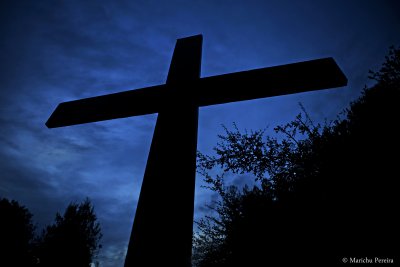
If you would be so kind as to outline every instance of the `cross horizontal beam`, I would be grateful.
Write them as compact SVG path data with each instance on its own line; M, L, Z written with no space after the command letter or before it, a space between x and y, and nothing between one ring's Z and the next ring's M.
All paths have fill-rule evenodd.
M278 66L202 78L194 81L172 82L167 84L100 96L83 99L59 104L46 123L47 128L53 128L99 121L156 113L163 109L169 103L171 98L179 98L183 101L190 101L200 107L204 106L283 95L344 86L347 84L347 79L332 57ZM183 87L188 88L183 96L173 92L182 92L182 90L173 90L177 87Z
M231 102L256 99L304 92L339 87L347 85L347 79L332 57L315 60L258 69L208 77L200 79L197 86L195 85L196 98L199 106L205 106Z

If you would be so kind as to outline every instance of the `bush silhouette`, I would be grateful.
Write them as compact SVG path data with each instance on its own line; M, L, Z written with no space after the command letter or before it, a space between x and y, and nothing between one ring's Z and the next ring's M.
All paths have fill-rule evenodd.
M10 201L4 198L0 200L0 266L31 266L35 263L35 259L32 254L32 245L35 227L32 222L32 215L26 207L22 206L15 200Z
M100 227L92 205L90 201L87 199L80 204L72 203L67 207L63 216L57 213L55 223L47 227L43 232L39 240L38 253L38 257L40 261L40 266L83 266L87 267L92 261L101 245L98 243L102 236Z
M32 215L26 207L13 200L1 199L0 202L0 266L10 267L31 266L88 266L96 256L101 246L99 242L102 236L100 226L89 198L80 204L72 203L67 207L63 216L56 214L55 223L45 228L40 236L35 236L35 227L32 221Z
M380 71L370 73L376 84L364 90L362 96L345 111L345 116L327 125L315 125L305 110L291 122L275 129L283 138L264 137L264 131L240 132L235 126L233 130L226 129L215 149L216 156L208 156L198 152L198 172L204 176L209 188L219 194L219 201L212 207L217 216L208 216L197 222L200 231L195 235L193 262L195 266L248 266L298 264L342 264L343 257L396 258L398 253L394 245L399 239L399 220L396 215L400 195L397 189L397 156L400 146L396 125L399 120L400 82L400 50L392 47ZM225 186L224 176L228 172L251 175L257 183L253 188L245 187L241 189L235 186ZM221 169L222 173L213 177L214 169Z

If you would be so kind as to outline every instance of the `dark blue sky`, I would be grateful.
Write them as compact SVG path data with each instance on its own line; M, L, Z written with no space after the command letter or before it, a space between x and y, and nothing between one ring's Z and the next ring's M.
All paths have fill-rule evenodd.
M367 80L368 69L376 69L382 63L390 45L400 45L400 10L398 1L340 1L291 1L287 0L267 1L129 1L6 1L0 3L0 196L18 200L32 211L39 226L50 223L57 211L63 211L70 201L81 201L87 196L92 199L103 229L103 248L100 255L102 266L122 266L156 117L151 115L49 130L44 123L58 103L71 100L160 84L165 82L176 39L200 33L204 36L203 50L202 77L206 76L333 56L347 76L350 84L344 88L202 108L200 112L198 149L209 154L217 141L216 136L222 132L221 124L230 125L235 121L240 129L257 129L288 122L300 111L297 103L301 101L314 120L334 119L338 113L359 95ZM199 187L202 177L198 177L196 196L196 219L205 213L204 203L212 201L210 194Z

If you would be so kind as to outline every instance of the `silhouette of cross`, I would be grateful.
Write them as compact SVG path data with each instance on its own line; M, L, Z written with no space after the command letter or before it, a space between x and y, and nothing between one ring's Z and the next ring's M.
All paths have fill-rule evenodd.
M279 66L208 77L200 78L202 42L202 34L177 40L166 83L162 85L72 101L59 104L46 123L47 127L52 128L154 113L158 113L157 120L145 171L124 267L159 266L169 266L186 267L191 265L196 157L198 117L198 107L268 97L343 86L348 83L345 76L332 58L327 58Z

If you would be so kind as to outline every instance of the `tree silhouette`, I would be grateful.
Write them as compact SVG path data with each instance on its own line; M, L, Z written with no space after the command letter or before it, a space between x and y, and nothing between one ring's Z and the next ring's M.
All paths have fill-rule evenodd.
M89 199L87 199L80 204L72 203L67 207L63 216L57 213L54 224L47 227L43 232L39 240L38 255L40 263L39 266L83 266L87 267L92 261L101 246L99 242L102 236L100 227L92 205Z
M219 136L220 141L215 148L216 155L211 157L198 152L198 172L204 176L209 188L219 194L219 199L212 208L216 216L207 216L198 222L199 232L195 235L193 263L197 266L247 266L297 264L342 263L343 257L375 257L397 259L398 252L394 245L399 239L399 221L397 214L400 193L397 188L397 156L400 144L395 126L399 120L400 80L400 49L391 48L384 64L378 72L370 72L370 77L377 82L373 87L366 88L358 100L350 104L343 117L324 125L315 125L304 109L292 122L274 129L281 136L275 137L265 136L264 131L240 132L235 125L233 130L225 129L225 134ZM256 182L255 186L241 189L233 185L227 187L224 178L227 173L250 175ZM221 174L213 175L215 170L221 170Z
M10 201L4 198L0 200L0 265L9 267L14 266L32 266L36 259L32 255L32 251L31 251L35 227L32 221L32 215L26 207L22 206L15 200Z

